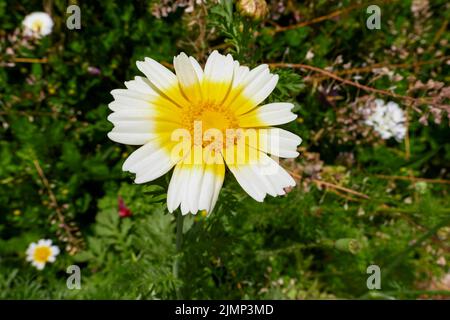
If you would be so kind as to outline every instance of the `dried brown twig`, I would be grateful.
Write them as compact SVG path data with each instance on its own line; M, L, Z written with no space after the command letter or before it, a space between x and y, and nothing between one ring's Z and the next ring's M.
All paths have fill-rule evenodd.
M33 159L33 163L38 174L40 178L48 193L51 203L52 207L55 209L56 215L59 221L59 227L65 231L66 238L61 239L69 244L66 249L70 254L74 254L79 251L82 241L79 237L75 236L75 234L78 230L73 224L69 225L66 220L61 208L58 203L55 195L52 190L48 180L44 172L37 159Z
M334 184L326 181L315 179L313 179L314 183L319 186L323 186L335 189L346 192L353 195L366 199L370 199L370 197L365 194L361 193L351 189Z
M299 28L311 25L340 16L341 16L357 9L359 9L365 6L367 6L367 4L356 4L343 9L340 9L323 16L318 17L311 20L305 21L297 24L285 26L276 26L274 30L272 32L273 34L285 31Z
M323 74L330 78L338 81L342 83L350 85L362 90L369 92L375 93L388 96L399 99L406 100L410 102L415 105L420 104L425 104L430 103L430 100L426 98L416 98L402 95L398 94L385 90L375 88L365 85L343 78L332 72L316 67L304 64L296 63L268 63L269 66L274 67L279 67L300 69L304 69Z
M406 176L391 176L378 174L374 176L381 179L392 180L404 180L414 182L425 182L433 184L433 183L438 184L450 184L450 180L440 179L436 179L422 178Z
M450 55L423 61L419 61L408 63L400 63L396 64L384 63L377 63L367 66L362 67L358 67L347 69L335 71L334 74L339 75L348 75L364 73L372 72L374 69L385 68L397 69L400 68L416 68L425 65L441 62L445 60L450 59ZM310 77L318 81L328 78L323 76L317 77Z
M322 186L334 189L341 191L366 199L370 199L371 198L367 195L348 188L325 181L318 179L312 179L313 182L318 186ZM286 169L292 176L298 179L301 179L302 177L294 172ZM350 199L354 201L354 198Z
M21 58L17 57L12 59L12 62L17 63L47 63L48 61L48 59L46 58Z

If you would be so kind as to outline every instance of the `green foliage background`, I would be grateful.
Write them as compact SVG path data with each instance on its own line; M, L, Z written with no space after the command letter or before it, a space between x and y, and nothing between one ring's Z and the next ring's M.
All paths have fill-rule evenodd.
M134 63L146 56L169 63L182 50L204 61L208 51L216 47L251 66L266 62L306 63L304 58L310 49L316 54L309 64L322 68L331 65L339 54L358 67L370 56L376 62L386 61L385 50L395 45L413 51L435 45L435 35L450 15L445 0L432 1L430 28L420 36L420 43L409 42L405 35L414 31L410 0L382 4L382 24L393 27L375 31L367 30L365 6L341 18L273 34L270 20L255 21L240 14L231 1L217 4L210 1L205 5L206 15L191 16L179 8L164 18L151 16L152 1L102 1L81 3L82 30L68 30L65 25L67 1L12 1L0 2L0 33L3 37L18 28L27 13L49 9L55 22L54 32L31 48L20 47L15 54L21 58L48 58L46 63L18 63L0 68L0 210L0 299L174 299L177 291L185 298L210 299L407 298L449 296L447 289L432 290L427 284L448 272L448 264L435 262L450 259L450 202L448 184L385 179L378 175L449 179L450 152L448 118L440 124L420 125L416 114L411 114L409 133L411 157L405 157L405 144L390 141L373 144L352 142L338 143L328 134L316 141L316 135L325 124L335 121L337 109L363 94L352 86L342 86L339 94L345 97L332 108L321 100L316 86L304 81L305 73L298 70L275 68L281 80L270 100L294 102L300 120L285 126L302 137L304 151L319 153L330 172L344 172L346 178L336 184L366 195L368 199L322 188L311 182L308 190L298 187L282 198L268 198L261 204L249 198L228 172L216 210L209 216L189 216L185 221L182 253L175 253L175 216L166 212L165 197L170 174L146 185L133 185L131 176L120 171L123 161L135 148L114 143L105 136L112 126L107 120L110 92L139 73ZM55 262L39 272L24 260L28 244L42 238L52 239L63 250ZM405 79L396 83L396 93L406 94L408 76L413 75L425 82L430 78L448 83L449 65L438 63L398 71ZM305 21L361 2L357 1L299 1L293 2ZM368 292L366 267L372 264L380 265L382 272L382 290ZM66 267L78 264L82 272L82 290L68 290ZM119 218L117 204L119 194L133 214L130 218ZM354 165L345 167L338 162L338 154L351 151L355 159ZM59 210L77 241L72 245L60 224ZM375 87L383 89L393 85L385 76L370 83ZM417 57L413 54L405 59L387 57L389 63L412 63ZM175 278L172 270L175 257L180 259L179 278ZM2 42L0 57L2 61L11 61ZM428 50L419 59L432 59L436 50ZM360 250L347 249L335 244L349 242ZM287 25L292 20L287 12L278 23ZM99 75L89 74L89 66L101 70ZM209 36L198 38L198 28ZM449 40L449 33L444 31L443 38ZM448 54L448 48L439 48Z

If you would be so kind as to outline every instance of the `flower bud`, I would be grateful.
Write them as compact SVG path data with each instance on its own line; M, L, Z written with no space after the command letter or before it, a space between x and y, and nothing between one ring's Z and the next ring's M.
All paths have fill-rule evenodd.
M437 237L441 240L446 240L450 238L450 227L441 227L437 232Z
M421 181L414 183L415 190L420 194L426 194L428 187L426 182Z
M361 248L361 246L359 242L355 239L344 238L336 241L334 245L336 249L340 250L341 251L349 252L353 254L356 254Z
M242 15L247 16L255 20L259 20L265 16L267 12L267 4L265 0L241 0L237 2L237 7L239 11Z

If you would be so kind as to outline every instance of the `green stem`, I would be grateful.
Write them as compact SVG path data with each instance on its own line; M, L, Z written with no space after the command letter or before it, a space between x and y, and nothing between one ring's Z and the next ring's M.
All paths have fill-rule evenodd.
M400 263L416 248L423 244L426 240L432 236L441 228L448 225L450 222L450 218L446 218L440 222L430 229L412 245L407 246L388 266L383 269L382 273L384 278L387 278L395 267ZM428 291L428 295L429 294L440 294L445 295L449 293L450 291ZM368 292L359 298L361 299L366 299L370 296L370 292ZM427 291L424 291L424 294L427 293ZM414 292L420 292L419 290Z
M179 272L180 258L182 246L183 236L183 227L184 217L181 212L180 210L179 212L176 221L176 253L174 262L173 267L173 274L175 279L178 280L179 278ZM177 299L182 299L182 297L180 289L178 285L176 287L176 293Z
M385 277L400 263L416 248L422 245L422 243L426 241L427 239L431 237L441 228L448 225L450 222L450 218L446 218L440 222L430 229L421 237L413 244L408 246L394 259L392 261L388 266L384 268L383 275Z

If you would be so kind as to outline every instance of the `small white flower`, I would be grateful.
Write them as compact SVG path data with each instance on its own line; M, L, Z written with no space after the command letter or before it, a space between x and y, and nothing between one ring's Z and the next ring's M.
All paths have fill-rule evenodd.
M314 54L312 50L311 48L310 51L309 49L305 57L306 60L312 60L314 58Z
M406 133L405 118L404 112L397 103L391 101L386 104L382 99L376 99L375 102L376 106L374 111L368 116L365 122L368 125L373 127L375 131L379 133L383 139L387 140L393 137L398 141L401 141L404 137Z
M42 239L35 243L31 243L28 248L26 252L27 258L25 259L33 264L38 270L42 270L47 262L53 263L56 259L56 256L61 252L57 246L52 245L52 240Z
M38 38L48 35L52 32L52 30L54 23L50 15L44 12L33 12L25 17L22 23L24 27L24 31L25 35Z

